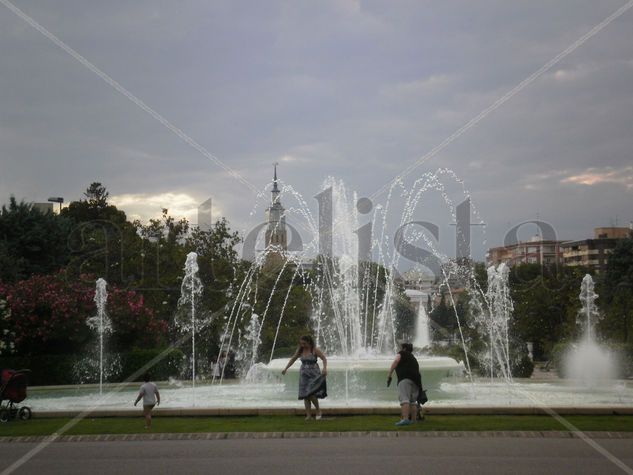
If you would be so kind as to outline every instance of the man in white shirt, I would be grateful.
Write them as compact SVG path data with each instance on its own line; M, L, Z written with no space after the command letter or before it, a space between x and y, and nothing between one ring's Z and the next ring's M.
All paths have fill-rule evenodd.
M155 405L160 405L160 394L156 385L152 382L150 382L149 374L145 374L144 379L144 383L141 387L137 398L134 404L135 407L142 398L143 400L143 411L145 419L145 428L150 430L152 421L151 412Z

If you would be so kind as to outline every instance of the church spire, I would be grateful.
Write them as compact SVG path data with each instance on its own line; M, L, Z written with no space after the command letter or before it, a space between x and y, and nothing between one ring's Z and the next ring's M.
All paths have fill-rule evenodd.
M275 203L280 192L278 188L277 167L278 163L276 162L272 165L274 165L274 175L273 179L272 198L272 202Z
M273 185L273 189L274 191L278 191L277 184L277 167L278 163L276 162L272 165L274 165L274 170Z
M265 235L265 242L267 251L266 258L267 265L275 267L283 263L284 259L283 255L287 250L287 235L285 219L285 211L280 200L280 190L278 184L277 167L278 163L274 163L273 184L271 191L271 205L266 209L267 219L267 227Z

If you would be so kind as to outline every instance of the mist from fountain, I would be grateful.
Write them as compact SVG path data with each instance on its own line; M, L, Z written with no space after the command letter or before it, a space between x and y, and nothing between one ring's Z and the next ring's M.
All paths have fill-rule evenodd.
M509 283L509 267L502 262L497 267L491 266L487 269L488 284L485 297L487 310L480 315L480 321L488 338L488 354L484 361L488 367L491 379L494 379L496 373L507 381L512 381L512 375L510 357L509 324L513 308L513 303L510 296Z
M577 316L577 323L582 329L583 334L579 342L570 349L565 356L564 361L565 376L587 387L595 387L600 383L604 383L616 378L617 372L615 359L609 350L605 348L597 342L595 334L595 326L600 317L600 312L595 302L598 297L593 279L588 273L582 280L579 297L581 304L581 309Z
M429 297L429 293L413 289L406 289L405 294L409 299L413 305L417 308L415 324L414 337L412 343L415 349L421 350L431 346L430 327L430 320L427 313L426 304Z
M419 304L418 309L416 323L415 337L413 343L413 347L422 349L428 347L431 343L430 333L429 329L430 325L430 320L428 316L424 304Z
M252 312L249 323L240 336L238 346L238 350L236 356L236 360L239 366L238 371L239 375L246 375L251 367L256 363L261 342L260 333L261 328L259 315L254 312Z
M399 290L397 269L402 256L394 247L387 228L395 223L390 222L392 195L398 193L404 197L404 206L396 225L403 229L402 238L412 245L422 243L430 250L430 259L444 263L440 281L446 283L458 274L471 286L476 280L469 264L460 264L440 252L430 233L410 225L420 204L429 193L442 198L452 218L456 220L456 209L441 178L448 178L461 189L460 202L469 197L461 182L450 170L441 169L434 173L426 173L407 188L399 180L390 188L385 204L375 206L371 214L361 206L356 194L348 192L341 180L329 178L323 183L321 195L329 193L332 218L332 258L319 255L319 226L302 196L289 186L282 186L283 199L292 198L296 205L288 208L286 214L294 214L293 226L301 228L310 239L303 241L303 250L282 253L283 260L276 271L277 276L259 321L260 331L267 319L275 318L276 331L267 367L273 372L286 361L274 359L275 347L284 316L287 298L296 282L301 281L312 298L312 326L317 345L329 355L330 365L329 380L333 380L337 371L344 371L346 392L350 381L359 381L358 372L375 371L388 365L398 346L394 300ZM269 248L258 254L240 285L232 308L227 312L221 350L231 347L235 339L234 334L247 325L250 311L243 311L244 304L252 304L257 291L257 278L271 252L279 253L279 249ZM463 374L463 365L450 358L422 357L422 366L449 374ZM418 309L417 346L429 346L431 339L424 301ZM273 296L280 291L286 293L280 315L271 315L269 309ZM467 346L462 332L460 316L454 308L468 373L470 369ZM292 277L288 288L278 289L281 274L292 269ZM371 237L363 244L362 239L369 229ZM250 374L262 374L262 364ZM367 215L365 225L360 219L362 215Z
M191 335L191 354L189 363L191 367L191 386L195 399L196 373L196 335L201 325L201 321L203 317L199 307L200 299L202 295L203 287L200 279L198 275L199 268L197 260L197 253L191 252L187 255L184 267L184 276L181 285L181 292L175 319L175 324L180 332Z
M105 336L112 332L112 325L107 313L106 308L108 295L107 290L107 283L103 278L99 278L96 282L96 288L94 298L97 311L97 315L88 318L87 323L88 327L92 329L97 334L98 342L98 354L99 392L100 396L103 392L104 370L104 345Z

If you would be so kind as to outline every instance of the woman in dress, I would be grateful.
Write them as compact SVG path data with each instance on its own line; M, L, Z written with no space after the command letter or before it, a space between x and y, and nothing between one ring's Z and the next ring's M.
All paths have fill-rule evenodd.
M314 341L311 336L302 336L299 343L299 347L282 372L284 376L288 369L294 364L297 359L301 360L299 387L299 392L298 399L303 399L306 411L306 420L310 420L312 416L311 404L315 407L317 420L321 420L321 411L319 406L318 399L327 397L326 379L327 373L327 359L325 355L322 351L315 347ZM320 370L318 363L318 357L322 360L324 370Z

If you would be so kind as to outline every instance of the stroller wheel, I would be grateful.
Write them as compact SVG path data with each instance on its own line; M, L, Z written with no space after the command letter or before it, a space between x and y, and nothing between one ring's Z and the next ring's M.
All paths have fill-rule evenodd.
M1 410L0 411L0 421L1 423L5 423L9 421L11 417L11 414L9 409L3 409Z
M19 409L18 416L20 420L27 420L31 419L32 415L32 410L28 407L24 406Z

